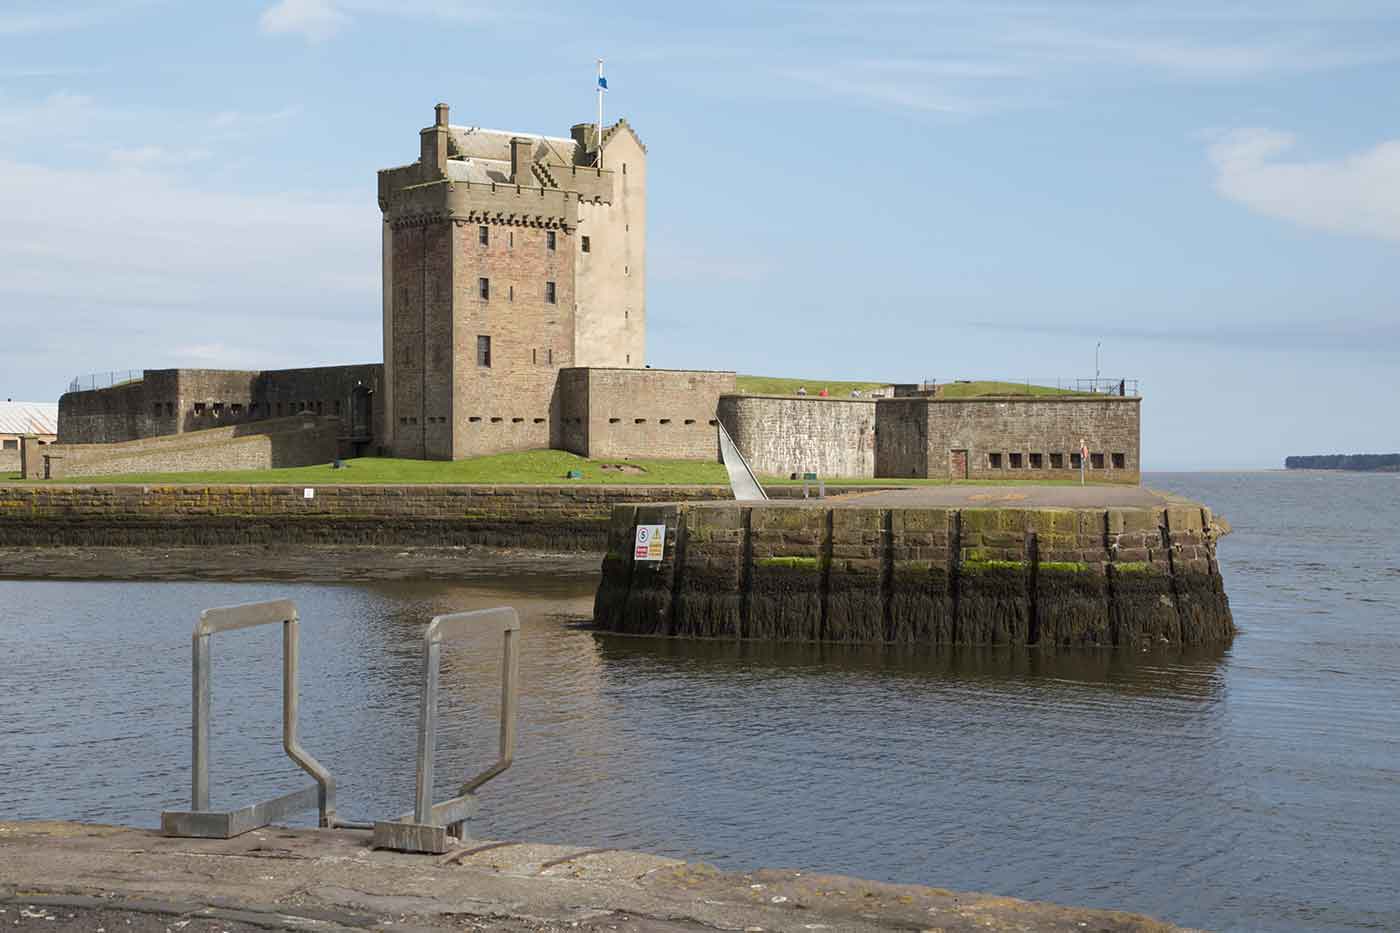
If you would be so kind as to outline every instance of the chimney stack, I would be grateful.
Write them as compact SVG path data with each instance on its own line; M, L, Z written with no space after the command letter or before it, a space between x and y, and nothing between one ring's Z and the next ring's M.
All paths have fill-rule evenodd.
M448 122L449 106L445 103L438 103L435 108L435 124L420 131L420 174L423 181L437 180L446 176L446 169L448 146Z
M533 179L531 170L533 141L527 138L513 137L510 142L511 150L511 162L512 182L518 186L537 186L537 182Z

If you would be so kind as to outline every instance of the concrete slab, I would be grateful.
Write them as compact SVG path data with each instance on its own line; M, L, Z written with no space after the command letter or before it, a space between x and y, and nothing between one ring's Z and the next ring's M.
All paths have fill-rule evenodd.
M871 933L898 930L982 931L1172 931L1178 928L1140 916L787 870L737 873L642 853L552 845L478 841L441 856L412 855L371 849L369 832L268 828L228 840L166 838L148 830L59 822L0 822L0 926L60 931L93 929L243 931L250 929L378 930L617 931L621 933L694 933L711 930Z

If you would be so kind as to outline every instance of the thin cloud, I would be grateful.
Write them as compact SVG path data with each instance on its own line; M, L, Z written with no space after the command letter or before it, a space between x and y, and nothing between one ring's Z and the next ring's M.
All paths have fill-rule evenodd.
M262 32L273 35L298 35L312 42L321 42L337 34L349 21L349 17L331 0L280 0L261 14L259 24Z
M1389 140L1357 153L1333 160L1290 160L1285 157L1297 145L1293 134L1258 127L1231 131L1208 148L1208 155L1216 171L1215 188L1222 196L1256 212L1313 229L1400 242L1400 140Z

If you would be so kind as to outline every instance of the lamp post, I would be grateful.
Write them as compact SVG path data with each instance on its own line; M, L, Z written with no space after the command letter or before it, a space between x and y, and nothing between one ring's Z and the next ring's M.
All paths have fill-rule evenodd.
M1100 376L1100 355L1101 341L1096 342L1095 359L1095 376L1094 391L1097 392L1098 384Z

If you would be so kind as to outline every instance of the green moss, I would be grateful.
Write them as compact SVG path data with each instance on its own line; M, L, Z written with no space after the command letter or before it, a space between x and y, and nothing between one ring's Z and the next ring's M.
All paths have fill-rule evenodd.
M1115 563L1111 565L1117 573L1129 574L1138 573L1150 573L1154 571L1153 567L1149 562L1135 561Z
M1003 560L997 559L982 560L974 559L970 560L965 558L961 565L961 570L965 573L970 573L974 574L989 571L1007 570L1012 571L1024 571L1027 565L1024 561Z
M1071 562L1046 561L1038 563L1038 569L1044 571L1072 573L1081 573L1088 572L1089 568L1088 564L1081 562Z
M821 559L812 557L784 556L760 558L755 561L756 565L762 567L780 567L792 569L817 570L821 569Z

